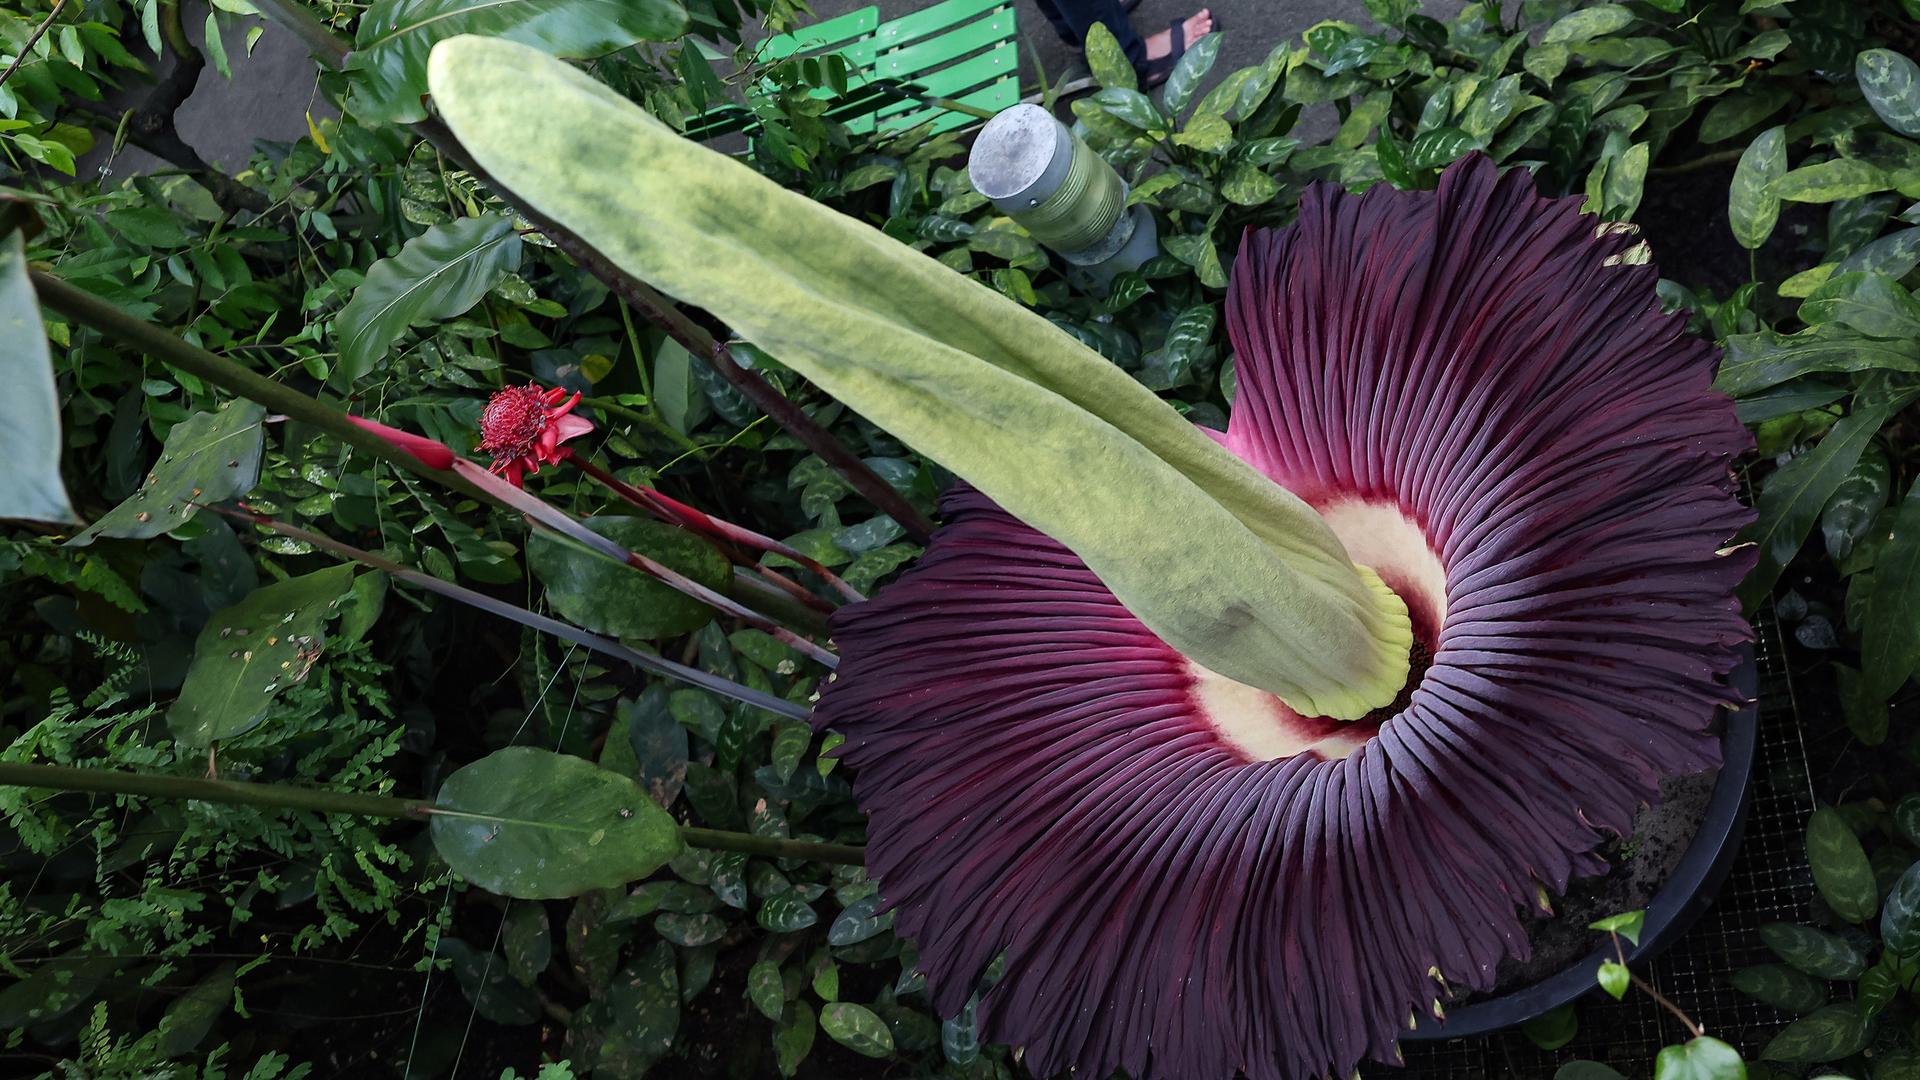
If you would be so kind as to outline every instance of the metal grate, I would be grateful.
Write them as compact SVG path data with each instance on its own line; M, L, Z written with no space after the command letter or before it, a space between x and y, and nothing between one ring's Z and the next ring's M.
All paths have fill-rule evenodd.
M1753 795L1741 849L1715 904L1682 939L1641 973L1713 1035L1734 1044L1750 1059L1790 1017L1732 990L1729 976L1741 968L1773 959L1758 939L1757 927L1771 921L1802 921L1813 890L1804 859L1804 828L1814 803L1801 727L1778 631L1770 613L1757 622L1756 658L1759 670L1760 722ZM1580 1032L1573 1042L1558 1051L1542 1052L1517 1030L1471 1039L1405 1045L1406 1070L1369 1067L1362 1074L1375 1080L1499 1080L1548 1080L1560 1064L1577 1057L1605 1062L1631 1078L1646 1078L1657 1050L1688 1037L1677 1019L1641 992L1631 991L1622 1003L1594 993L1578 1004Z

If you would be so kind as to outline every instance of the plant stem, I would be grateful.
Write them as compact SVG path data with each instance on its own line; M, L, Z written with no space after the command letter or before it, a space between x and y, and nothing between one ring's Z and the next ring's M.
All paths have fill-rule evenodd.
M644 425L697 458L704 458L704 448L690 437L677 430L653 413L625 406L604 397L583 397L582 404L600 410L622 416Z
M815 861L851 865L864 865L864 847L765 837L734 832L682 826L681 834L684 841L690 846L713 850L740 852L774 857L807 859Z
M842 442L754 372L739 364L730 350L646 284L617 268L587 241L526 204L476 163L442 122L430 118L409 126L418 134L509 203L580 266L608 286L609 290L714 368L720 376L842 475L856 491L902 526L911 537L924 544L931 536L933 525ZM321 63L338 70L351 49L296 0L263 0L260 8L265 16L298 34Z
M1649 983L1628 969L1629 978L1633 985L1640 989L1673 1014L1690 1033L1692 1037L1697 1038L1704 1036L1705 1030L1674 1003L1659 992ZM1620 935L1617 930L1609 931L1616 951L1617 960L1624 969L1627 965Z
M4 72L0 72L0 85L4 85L21 65L33 48L49 29L64 7L66 0L55 0L54 6L47 17L32 32L14 59Z
M209 802L392 819L422 820L439 809L429 800L335 791L282 784L227 781L113 770L0 761L0 786L113 794ZM856 865L863 863L863 847L766 837L728 831L681 826L681 837L688 846L777 857Z
M352 423L345 412L182 340L159 327L129 315L105 301L50 274L35 270L29 274L40 299L46 306L96 330L123 345L152 356L276 412L324 430L337 439L375 457L483 501L492 501L478 488L450 470L433 469L409 453Z

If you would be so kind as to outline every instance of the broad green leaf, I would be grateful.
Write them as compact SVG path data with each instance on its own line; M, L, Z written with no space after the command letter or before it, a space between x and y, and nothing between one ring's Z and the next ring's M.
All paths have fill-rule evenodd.
M1910 794L1901 798L1894 808L1892 817L1893 823L1900 836L1910 844L1920 846L1920 794Z
M1828 203L1887 190L1893 186L1892 177L1880 168L1862 161L1843 157L1791 170L1780 177L1768 187L1772 195L1786 201L1817 203Z
M1882 907L1880 927L1881 939L1888 952L1896 956L1910 959L1920 956L1920 862L1916 862L1906 870L1885 899Z
M529 538L527 549L528 564L546 590L548 600L563 617L587 629L621 638L658 639L695 631L713 618L713 609L634 568L599 555L567 541L536 531ZM631 551L648 557L709 588L725 593L731 576L729 562L709 544L688 531L646 519L598 515L583 521L584 526Z
M676 0L379 0L361 14L354 49L348 60L354 91L348 111L363 123L411 123L427 117L421 99L428 87L427 67L430 50L440 41L460 34L476 34L518 42L559 57L593 58L645 41L670 41L688 30L688 14Z
M1743 133L1754 125L1771 116L1790 101L1793 93L1783 86L1760 86L1751 90L1730 95L1716 102L1701 121L1699 140L1704 143L1717 142Z
M1799 1014L1809 1012L1827 1003L1829 994L1824 982L1784 964L1763 964L1736 971L1731 981L1736 989L1774 1008Z
M1886 701L1906 683L1920 663L1920 620L1913 617L1920 608L1920 486L1915 486L1892 512L1890 536L1875 562L1874 585L1861 620L1861 653L1863 692L1875 700Z
M1814 1063L1834 1061L1858 1052L1866 1047L1870 1039L1870 1031L1858 1008L1850 1004L1825 1006L1793 1022L1771 1039L1761 1053L1762 1060L1798 1063Z
M1655 1058L1654 1080L1746 1080L1747 1070L1738 1052L1724 1041L1708 1036L1698 1036L1681 1045L1664 1047Z
M1626 7L1614 4L1597 4L1573 12L1560 18L1544 33L1543 44L1569 44L1583 42L1624 29L1634 21L1634 16Z
M1193 117L1173 138L1174 143L1206 153L1221 153L1231 148L1233 137L1231 126L1225 119L1215 114L1201 114Z
M467 150L518 201L589 237L614 265L708 311L833 396L968 480L1016 516L1074 550L1135 615L1181 653L1230 678L1274 692L1306 714L1361 716L1403 685L1411 636L1403 609L1369 573L1358 573L1313 510L1239 461L1127 374L1041 317L876 231L783 188L739 162L681 138L644 111L563 62L510 42L463 36L435 49L429 78L443 116Z
M653 369L654 399L664 420L673 428L683 434L690 434L711 412L711 404L692 374L693 359L687 349L678 342L669 339L662 344L654 359Z
M1084 47L1085 57L1093 75L1103 88L1133 90L1138 89L1137 74L1114 35L1104 23L1094 22L1085 34Z
M1180 58L1169 75L1162 91L1162 105L1168 113L1177 116L1182 112L1214 64L1224 35L1220 33L1209 33L1193 43Z
M1650 149L1648 143L1634 143L1618 158L1610 162L1602 185L1603 217L1610 221L1626 221L1631 219L1641 200L1650 157Z
M1757 544L1758 564L1736 591L1749 612L1768 594L1783 568L1797 553L1834 489L1853 470L1866 446L1893 412L1892 403L1882 399L1864 401L1851 413L1836 423L1817 446L1777 470L1769 479L1760 495L1757 520L1741 531L1739 539Z
M893 912L875 915L875 911L881 899L875 895L854 902L843 910L830 927L828 937L829 944L836 946L847 946L871 939L884 932L893 924Z
M1645 924L1646 914L1644 910L1634 910L1613 915L1590 923L1589 929L1619 935L1635 946L1639 945Z
M29 279L21 235L15 231L0 240L0 337L6 393L0 395L0 457L7 465L0 473L0 518L67 524L78 522L59 474L63 444L60 404L45 330L41 322L37 299Z
M530 986L547 970L552 958L552 934L545 906L538 903L513 904L506 914L501 934L503 948L509 973L520 983Z
M835 1041L863 1055L878 1058L891 1054L895 1047L887 1025L867 1007L847 1002L835 1002L822 1007L819 1024Z
M1806 836L1809 863L1816 886L1832 910L1847 922L1864 923L1878 912L1878 893L1871 865L1860 842L1839 812L1829 806L1814 811L1809 820Z
M533 989L516 981L509 975L507 962L495 951L484 951L456 938L447 937L438 942L438 955L448 960L463 993L478 1015L495 1024L522 1025L534 1023L541 1015L538 996Z
M749 999L760 1012L770 1020L779 1021L785 1008L786 1000L784 981L778 963L771 960L759 960L748 971L747 992Z
M258 481L263 443L264 409L250 401L232 401L216 411L196 413L170 430L160 457L134 494L78 534L69 543L81 547L102 536L140 539L159 535L178 527L199 512L198 504L222 502L248 493Z
M225 962L168 1005L158 1031L158 1053L168 1059L182 1057L197 1047L206 1037L217 1020L227 1013L232 1004L236 970L236 964Z
M1860 949L1847 940L1814 928L1786 923L1770 923L1760 927L1760 936L1768 948L1794 969L1818 978L1848 980L1858 978L1868 967L1868 958ZM1888 900L1888 910L1892 910L1892 901Z
M1147 96L1135 90L1119 88L1098 91L1091 100L1112 116L1130 126L1140 130L1151 130L1165 127L1166 121Z
M510 218L498 215L482 215L435 226L406 242L396 256L376 261L334 322L334 335L341 357L336 373L349 384L370 372L410 324L461 315L473 307L504 275L520 266L521 242Z
M489 891L523 900L567 897L644 878L682 850L677 824L633 781L575 757L527 747L508 747L455 771L441 787L431 819L431 832L438 853L465 879Z
M1862 50L1855 58L1855 73L1862 92L1870 106L1888 127L1905 136L1920 137L1920 66L1908 57L1884 48Z
M1250 206L1262 205L1272 200L1280 190L1279 183L1262 170L1249 162L1241 161L1230 165L1221 183L1220 194L1226 200L1237 205Z
M140 246L156 248L179 248L193 242L194 237L183 225L180 217L165 208L154 206L137 206L108 211L104 216L106 223L129 240Z
M1521 1032L1541 1050L1550 1052L1561 1048L1573 1040L1579 1029L1578 1020L1573 1003L1569 1003L1543 1013L1521 1024Z
M1837 323L1870 337L1911 342L1920 336L1920 301L1891 278L1883 274L1851 272L1833 275L1804 301L1799 312L1801 319L1811 325Z
M1623 999L1631 984L1631 974L1625 965L1613 960L1608 960L1601 963L1596 974L1596 982L1602 989L1617 1001Z
M1827 372L1853 372L1877 370L1920 372L1920 342L1872 339L1832 328L1824 328L1783 336L1770 331L1732 335L1726 341L1727 356L1713 384L1718 391L1742 398L1803 375Z
M803 1001L789 1001L774 1030L773 1037L777 1069L782 1076L793 1076L810 1051L815 1040L817 1028L815 1015L810 1005Z
M818 914L807 902L791 890L766 898L757 915L757 921L762 928L777 933L786 933L801 930L814 925L818 920Z
M1409 167L1417 169L1442 167L1472 151L1484 148L1484 142L1455 127L1440 127L1415 135L1408 147L1405 161Z
M606 1002L606 1024L594 1067L595 1075L641 1076L649 1066L667 1055L678 1030L682 1002L674 948L663 942L654 942L616 975L601 997Z
M344 564L257 588L237 604L214 613L199 634L181 692L166 716L169 729L184 746L198 748L249 731L265 718L278 694L303 680L324 648L324 625L335 615L338 601L351 588L354 566Z
M656 803L664 808L670 806L682 790L689 765L690 747L687 729L674 719L668 706L670 691L666 684L654 682L635 700L622 699L616 707L618 716L626 720L626 735L635 761L636 777Z
M1920 228L1909 228L1882 236L1859 248L1834 267L1832 273L1867 272L1881 274L1893 279L1900 279L1920 265Z
M1864 1019L1869 1023L1893 1001L1900 988L1897 975L1883 962L1864 973L1856 988L1855 1004Z

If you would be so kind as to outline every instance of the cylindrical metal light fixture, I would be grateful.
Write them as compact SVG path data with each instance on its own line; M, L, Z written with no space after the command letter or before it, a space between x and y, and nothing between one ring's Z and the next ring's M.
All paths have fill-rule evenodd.
M983 127L970 152L968 170L974 188L1069 264L1070 274L1102 288L1119 272L1136 268L1157 252L1157 227L1145 207L1126 208L1127 185L1109 164L1041 106L1020 103L1000 112Z

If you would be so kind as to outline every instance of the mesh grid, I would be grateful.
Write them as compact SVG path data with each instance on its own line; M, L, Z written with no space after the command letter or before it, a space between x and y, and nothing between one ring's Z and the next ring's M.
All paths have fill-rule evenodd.
M1759 670L1759 736L1751 802L1740 852L1714 906L1673 946L1640 973L1714 1035L1735 1045L1750 1058L1792 1017L1747 998L1730 987L1730 975L1741 968L1774 959L1759 941L1757 928L1770 921L1801 921L1813 890L1803 853L1805 823L1814 805L1809 770L1797 710L1776 624L1769 616L1757 621L1756 659ZM1547 1080L1564 1061L1582 1057L1605 1062L1629 1077L1646 1077L1660 1047L1684 1041L1688 1034L1677 1019L1642 992L1630 991L1623 1003L1592 993L1579 1006L1580 1033L1560 1051L1542 1052L1517 1030L1477 1038L1405 1045L1406 1070L1369 1067L1362 1074L1375 1080L1492 1080L1505 1077Z

